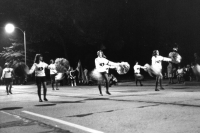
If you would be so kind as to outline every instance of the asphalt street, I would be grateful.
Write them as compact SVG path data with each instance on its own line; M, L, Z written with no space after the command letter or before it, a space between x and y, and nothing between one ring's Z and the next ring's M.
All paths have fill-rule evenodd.
M159 91L158 92L154 91L154 81L143 81L144 86L135 86L135 82L123 82L110 88L111 95L106 95L105 90L103 86L103 96L100 97L97 86L78 86L74 87L68 86L60 86L58 90L52 90L50 85L47 86L48 90L47 94L48 102L39 102L38 99L36 85L13 85L13 94L9 95L5 92L5 86L0 86L0 132L3 133L200 133L200 90L199 83L179 84L168 85L167 81L163 82L165 90Z

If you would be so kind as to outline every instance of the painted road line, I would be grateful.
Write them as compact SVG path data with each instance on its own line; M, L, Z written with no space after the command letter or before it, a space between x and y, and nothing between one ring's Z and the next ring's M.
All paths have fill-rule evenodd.
M76 128L87 132L94 133L105 133L103 132L92 129L79 125L72 123L62 120L54 118L47 116L42 115L27 111L23 111L21 112L25 113L39 117L54 121L62 124Z
M1 112L8 115L12 116L19 119L23 119L21 117L10 113L4 111L0 111Z

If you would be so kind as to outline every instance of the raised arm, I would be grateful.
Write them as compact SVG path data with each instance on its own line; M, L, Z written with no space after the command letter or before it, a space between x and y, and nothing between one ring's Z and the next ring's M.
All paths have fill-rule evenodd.
M163 61L171 62L173 60L171 58L163 57Z
M36 67L34 63L30 70L27 71L27 75L28 73L29 75L33 73L34 72Z
M119 63L111 62L113 61L108 61L108 65L111 66L115 66L119 65Z

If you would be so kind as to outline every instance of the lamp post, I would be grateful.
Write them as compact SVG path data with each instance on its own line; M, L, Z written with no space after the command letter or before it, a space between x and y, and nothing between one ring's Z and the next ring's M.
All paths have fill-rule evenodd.
M5 28L6 32L9 33L10 33L14 32L15 28L18 29L23 33L24 37L24 46L25 60L25 66L26 64L26 36L25 31L24 31L18 27L15 27L12 23L11 25L10 23L6 25Z

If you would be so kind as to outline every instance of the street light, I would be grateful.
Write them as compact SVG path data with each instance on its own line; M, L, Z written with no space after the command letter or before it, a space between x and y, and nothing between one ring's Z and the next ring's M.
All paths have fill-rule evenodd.
M24 31L18 27L16 27L12 24L10 23L6 25L5 28L6 32L9 33L10 33L14 32L15 28L20 30L24 35L24 46L25 60L25 66L26 64L26 36L25 31Z

